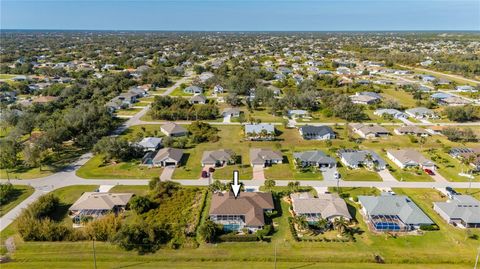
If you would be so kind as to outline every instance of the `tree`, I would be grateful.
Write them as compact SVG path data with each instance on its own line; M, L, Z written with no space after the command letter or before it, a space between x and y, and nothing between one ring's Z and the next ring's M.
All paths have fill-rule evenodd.
M307 221L305 216L301 215L296 215L293 220L296 225L297 225L298 229L303 230L309 229L308 228L309 226L308 221Z
M149 211L152 207L152 202L148 197L144 196L135 196L130 200L129 204L130 208L136 212L137 214L141 214L146 212Z
M264 181L264 185L267 190L271 190L276 186L276 182L272 179L267 179Z
M171 239L171 235L166 227L158 224L147 223L142 220L134 223L130 223L123 225L115 236L114 241L117 244L122 248L126 250L137 250L139 254L150 253L155 251L163 244L167 243Z
M478 115L478 110L476 107L469 105L465 106L450 106L445 108L444 112L448 119L452 121L460 122L473 121L477 119Z
M15 190L12 184L10 183L0 183L0 205L3 205L9 201L12 195L15 191Z
M217 179L218 180L214 180L214 182L209 185L209 190L212 192L216 192L221 191L226 189L226 185L221 182Z
M11 139L6 139L4 140L0 140L0 168L5 169L8 171L8 169L12 169L16 167L18 163L18 149L19 145L15 140Z
M342 217L335 219L335 221L333 223L334 228L342 235L346 234L349 228L348 223L343 217Z
M201 227L200 225L199 232L200 236L206 241L204 242L210 243L215 242L216 238L219 234L220 232L217 224L212 221L209 219L207 219Z
M298 191L298 190L300 186L300 182L298 181L289 181L287 185L290 190L290 191L294 192Z

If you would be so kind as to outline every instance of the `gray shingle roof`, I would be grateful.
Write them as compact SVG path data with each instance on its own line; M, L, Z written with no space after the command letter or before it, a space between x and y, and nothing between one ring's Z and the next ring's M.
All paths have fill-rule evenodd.
M375 216L387 215L394 216L398 216L403 223L411 225L430 224L434 224L432 220L408 197L403 195L383 195L381 196L358 196L359 201L365 209L368 215Z
M303 135L304 136L323 136L327 134L335 135L335 134L331 127L327 126L319 126L305 125L299 128L299 129Z
M467 223L480 223L480 202L471 196L467 195L454 195L452 200L445 202L438 202L434 203L435 207L444 212L451 219L460 219Z
M336 164L336 160L335 159L328 156L323 152L318 150L311 150L313 151L295 152L293 155L295 159L299 159L303 162L312 162L324 164Z
M266 130L268 134L276 132L275 131L275 129L273 125L271 124L246 124L245 127L245 133L261 134L262 130Z

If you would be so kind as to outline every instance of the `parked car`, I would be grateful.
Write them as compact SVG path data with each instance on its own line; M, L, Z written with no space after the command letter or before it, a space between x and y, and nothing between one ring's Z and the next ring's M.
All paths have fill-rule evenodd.
M201 176L203 178L208 178L209 177L209 173L206 171L202 171Z
M430 169L424 169L424 173L425 172L429 175L435 175L435 173Z
M452 187L446 187L447 196L451 199L453 199L454 194L455 195L459 195L459 193L455 191Z
M210 173L211 173L215 172L215 168L211 167L210 167L208 171Z

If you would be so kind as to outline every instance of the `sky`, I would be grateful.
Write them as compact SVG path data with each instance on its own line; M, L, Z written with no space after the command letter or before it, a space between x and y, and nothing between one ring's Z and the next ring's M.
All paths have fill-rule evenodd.
M424 30L480 30L480 0L310 0L52 0L48 1L42 0L31 1L23 0L0 0L0 29L116 30L156 30L209 31L367 31Z

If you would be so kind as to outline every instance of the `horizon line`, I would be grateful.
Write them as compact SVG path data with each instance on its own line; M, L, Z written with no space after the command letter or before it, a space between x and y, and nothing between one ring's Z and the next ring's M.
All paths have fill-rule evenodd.
M221 32L227 33L236 32L302 32L306 33L313 32L471 32L480 33L480 29L473 29L451 30L430 30L426 29L420 30L416 29L392 30L330 30L166 30L144 29L51 29L46 28L42 29L16 28L1 29L0 27L0 32L5 31L81 31L114 32Z

